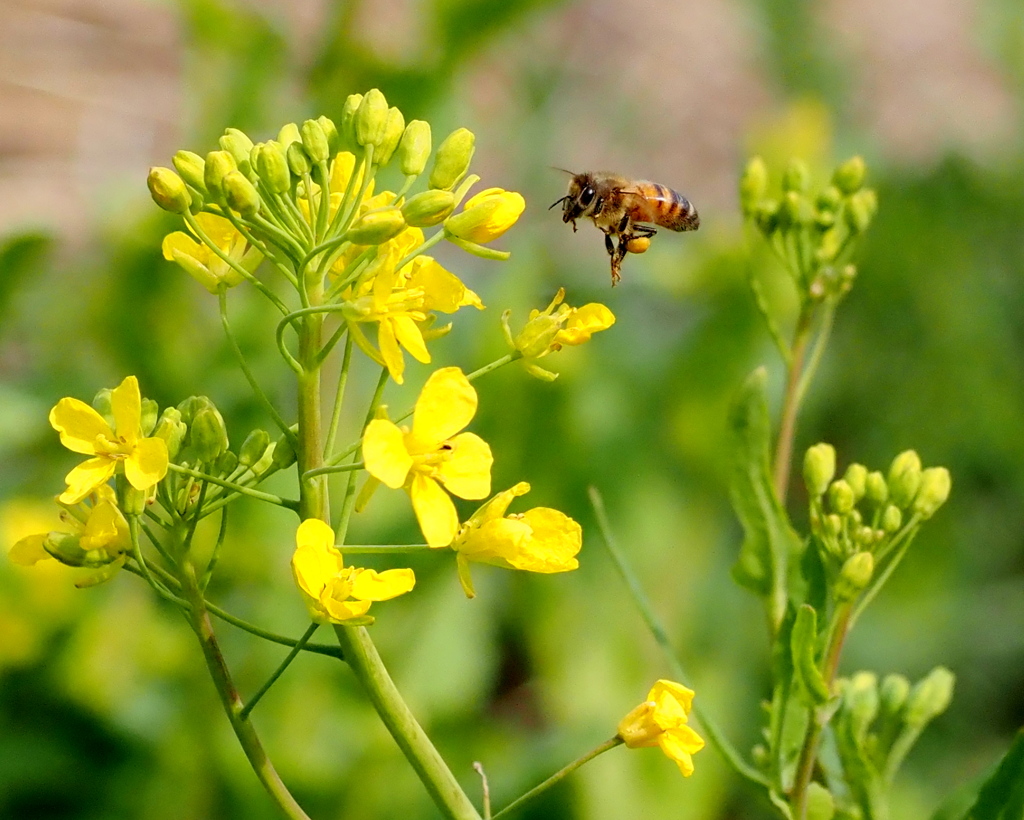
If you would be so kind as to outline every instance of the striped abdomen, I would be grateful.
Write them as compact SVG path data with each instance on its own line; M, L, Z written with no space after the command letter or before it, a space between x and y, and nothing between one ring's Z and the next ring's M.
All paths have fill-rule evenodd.
M700 223L698 212L689 200L674 190L657 182L635 182L627 191L632 194L633 204L630 210L633 221L651 223L675 231L696 230Z

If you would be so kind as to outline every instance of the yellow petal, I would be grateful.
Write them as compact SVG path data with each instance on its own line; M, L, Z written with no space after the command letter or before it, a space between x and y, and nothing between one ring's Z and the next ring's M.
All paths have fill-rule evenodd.
M470 563L468 559L460 553L457 556L457 573L460 583L467 598L471 599L475 597L475 590L472 581Z
M582 531L578 523L558 510L540 507L528 510L521 519L531 528L531 537L522 551L510 560L510 564L517 569L543 573L551 573L575 570L579 565L576 556L582 546Z
M116 463L113 459L98 457L83 462L70 471L65 478L68 487L59 497L59 502L67 504L75 504L81 501L95 489L109 480L115 472Z
M565 327L555 336L554 343L565 345L579 345L589 340L593 334L611 327L615 321L614 315L605 305L598 303L591 303L574 311L567 321Z
M690 726L683 726L663 734L659 737L659 746L668 757L676 762L683 776L688 777L693 774L694 767L691 755L703 748L704 742Z
M407 315L394 315L391 320L398 342L418 361L422 363L429 363L431 359L424 340L422 332L414 320Z
M692 708L692 701L695 694L693 690L683 685L673 681L659 678L652 687L648 694L647 699L656 702L659 706L659 711L671 711L675 713L676 708L673 703L678 705L684 719L688 716Z
M493 459L489 445L474 433L462 433L449 440L448 445L449 449L448 456L438 467L438 477L448 491L459 497L467 499L478 499L487 497L490 493L491 481L490 473Z
M12 564L22 566L30 566L51 557L43 547L47 533L28 536L17 541L8 553L9 560Z
M378 332L378 345L382 359L392 378L399 385L404 384L404 358L396 336L392 317L384 317L379 321Z
M352 580L352 597L364 601L381 601L388 600L411 591L415 584L415 576L412 569L403 568L389 570L379 573L371 569L357 570Z
M115 505L108 502L100 502L95 505L90 512L81 537L80 544L83 550L107 549L114 553L120 548L129 546L125 543L120 543L122 531L121 524L123 517Z
M132 454L125 462L125 475L130 484L138 490L147 490L163 479L167 472L169 457L166 443L162 438L153 437L138 440Z
M203 231L218 248L228 252L240 235L231 222L226 218L210 213L202 212L194 216Z
M417 440L429 446L436 447L467 426L475 414L477 407L477 393L461 370L455 366L437 370L428 378L415 405L412 431Z
M403 431L391 422L384 419L374 419L368 424L364 433L362 449L365 467L371 475L393 489L403 487L414 460L405 447Z
M466 524L472 526L478 526L484 522L504 516L512 501L517 497L522 496L530 491L530 485L526 482L520 482L512 487L495 495L472 514Z
M446 229L453 235L462 239L479 244L484 244L498 238L515 223L525 208L525 199L518 193L495 188L486 190L470 199L462 212L448 218L445 223Z
M412 271L408 283L409 288L422 288L424 295L424 309L452 313L456 311L463 303L467 290L460 280L430 257L420 256L415 258L411 264Z
M138 382L136 376L127 376L120 385L112 390L110 396L111 410L115 423L115 430L118 436L129 446L133 445L141 436L141 397Z
M410 489L410 496L414 511L427 544L432 547L444 547L450 545L456 536L459 524L457 512L451 499L436 481L417 472L414 476Z
M491 564L507 568L516 568L509 560L518 555L531 536L531 530L528 524L520 520L512 518L500 518L485 522L481 526L471 528L466 534L455 541L453 548L468 560Z
M328 615L332 622L340 623L363 616L370 609L371 601L360 601L353 599L340 600L334 596L325 595L321 600L321 605Z
M343 570L343 561L341 553L334 547L334 532L326 523L317 519L307 519L301 523L296 533L296 549L292 557L291 564L295 580L300 589L314 600L319 600L327 584Z
M170 261L175 261L178 255L198 260L202 247L191 235L181 231L177 231L164 236L161 247L164 258Z
M61 399L50 412L49 417L50 424L59 432L62 445L75 452L85 454L96 454L95 442L99 436L111 440L115 438L113 430L94 408L78 399L69 397Z

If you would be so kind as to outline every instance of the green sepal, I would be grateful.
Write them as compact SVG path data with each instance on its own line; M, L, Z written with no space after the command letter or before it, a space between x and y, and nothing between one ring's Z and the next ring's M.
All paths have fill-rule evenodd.
M806 796L806 820L831 820L835 815L835 801L830 791L819 783L813 782L808 785Z
M817 635L817 614L814 608L808 604L801 604L797 610L796 618L790 638L790 647L793 661L794 679L798 682L797 695L809 706L814 707L822 705L828 701L829 697L828 687L816 663Z

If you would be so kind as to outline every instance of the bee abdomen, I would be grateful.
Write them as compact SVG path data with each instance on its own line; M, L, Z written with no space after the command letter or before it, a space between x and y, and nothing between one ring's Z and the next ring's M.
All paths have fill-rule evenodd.
M658 183L651 183L651 187L657 192L656 197L660 204L657 224L674 231L684 231L698 229L700 222L699 215L696 209L688 199L673 189Z

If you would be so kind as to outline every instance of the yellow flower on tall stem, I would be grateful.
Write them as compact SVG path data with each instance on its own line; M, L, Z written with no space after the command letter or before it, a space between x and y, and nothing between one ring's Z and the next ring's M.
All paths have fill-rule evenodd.
M688 724L688 717L691 711L694 691L680 684L667 680L658 680L650 690L645 701L633 709L623 718L618 727L618 735L629 748L657 746L676 763L684 776L689 777L694 771L692 756L705 746L704 741Z
M94 456L73 469L66 477L67 488L58 499L62 504L77 504L97 487L105 483L121 468L130 484L138 490L147 491L165 477L168 467L168 453L165 440L155 437L143 437L141 427L141 397L136 376L129 376L109 394L114 424L113 429L94 408L78 399L69 397L60 400L50 412L49 421L59 433L63 445L74 452Z
M212 293L216 294L222 286L233 287L243 281L243 275L203 242L198 241L191 233L177 231L165 236L162 245L164 259L175 262ZM221 252L246 271L253 272L263 260L262 252L250 246L244 236L226 218L202 212L195 215L194 219L208 239L212 241Z
M366 428L363 439L363 456L365 467L372 477L394 489L405 488L408 492L419 524L428 544L433 547L450 546L459 530L458 514L448 493L467 499L483 499L490 493L490 471L493 460L490 448L477 434L461 432L476 414L477 393L459 367L448 367L434 372L423 387L414 409L412 428L401 428L386 419L374 419Z

